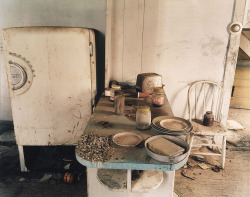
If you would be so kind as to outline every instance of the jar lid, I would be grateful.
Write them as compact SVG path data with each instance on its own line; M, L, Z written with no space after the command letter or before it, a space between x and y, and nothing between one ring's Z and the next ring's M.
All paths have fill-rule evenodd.
M154 90L155 93L163 93L163 88L161 87L155 87Z
M120 85L112 84L111 88L118 90L121 90L121 86Z
M139 106L138 110L143 111L149 111L150 109L150 107L148 106Z
M212 111L208 111L205 113L209 114L212 114Z

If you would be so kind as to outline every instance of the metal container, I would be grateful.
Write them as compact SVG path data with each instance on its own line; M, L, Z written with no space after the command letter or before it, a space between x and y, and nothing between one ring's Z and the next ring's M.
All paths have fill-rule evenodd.
M205 115L204 113L203 125L206 126L213 126L214 122L214 114L213 116L212 111L207 111Z
M152 128L159 132L170 135L184 135L192 131L193 128L191 123L188 121L182 118L177 117L173 116L161 116L154 118L152 121ZM188 126L185 129L181 130L175 130L167 129L161 126L160 123L163 120L167 120L165 119L173 120L177 120L182 121Z
M154 159L158 161L164 162L166 163L173 164L178 163L185 159L188 155L190 147L189 147L188 143L180 138L174 137L175 136L163 135L159 135L148 138L145 142L145 147L147 151L148 154ZM157 154L148 149L147 145L148 145L149 142L157 139L162 137L165 138L170 141L180 146L185 149L185 152L183 154L175 156L169 157L170 156L165 156Z
M69 184L73 183L74 179L74 177L72 173L70 173L66 172L63 177L63 181L66 183L71 183Z
M105 88L105 96L109 96L110 97L111 88Z
M162 87L162 76L158 74L154 73L142 73L137 75L136 88L140 91L147 93L152 94L155 87Z

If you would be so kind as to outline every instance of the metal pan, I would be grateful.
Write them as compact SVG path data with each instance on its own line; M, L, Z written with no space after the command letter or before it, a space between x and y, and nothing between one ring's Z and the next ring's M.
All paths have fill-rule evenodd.
M161 129L165 129L165 131L170 131L177 132L179 131L177 130L175 130L167 129L161 126L160 123L161 121L167 119L171 119L181 121L187 125L187 127L185 129L179 130L180 131L184 133L190 132L191 127L192 129L192 125L189 121L182 118L177 117L173 116L161 116L154 118L152 121L152 123L156 128Z
M163 133L167 135L171 135L176 136L186 135L188 133L192 131L193 127L191 126L192 127L188 130L184 131L176 131L166 130L165 128L161 128L156 126L153 124L151 124L151 127L158 132Z
M170 164L175 164L180 162L185 159L188 155L190 147L189 146L187 142L179 138L173 136L165 135L158 135L148 138L145 142L145 147L147 151L148 154L154 159L158 161L163 162ZM149 142L157 139L163 137L172 142L180 146L185 149L184 153L180 155L170 157L168 156L159 155L155 153L150 150L149 150L147 146Z
M156 127L152 124L151 127L158 132L163 133L167 135L179 136L184 134L186 133L180 132L176 132L175 130L175 132L160 128Z

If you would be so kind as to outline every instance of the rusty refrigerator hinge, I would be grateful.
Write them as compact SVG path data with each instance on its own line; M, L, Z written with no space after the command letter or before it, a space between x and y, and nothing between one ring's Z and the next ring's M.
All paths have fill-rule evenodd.
M90 51L90 55L92 58L93 54L93 43L91 41L89 45Z

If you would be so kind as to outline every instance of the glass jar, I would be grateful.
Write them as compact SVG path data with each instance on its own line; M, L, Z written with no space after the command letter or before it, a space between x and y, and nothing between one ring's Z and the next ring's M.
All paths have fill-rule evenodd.
M113 88L111 88L110 93L110 100L113 101L114 101L116 92L117 90Z
M115 110L115 114L120 115L122 115L124 113L125 101L125 96L122 95L122 94L118 94L120 95L115 96L114 105Z
M205 115L204 113L203 125L206 126L213 126L214 122L214 114L213 116L212 111L207 111Z
M162 87L157 87L153 89L155 90L154 91L152 97L152 105L156 107L160 107L163 106L164 102L164 92Z
M141 130L145 130L150 128L151 122L151 111L149 106L140 106L136 113L136 128Z

